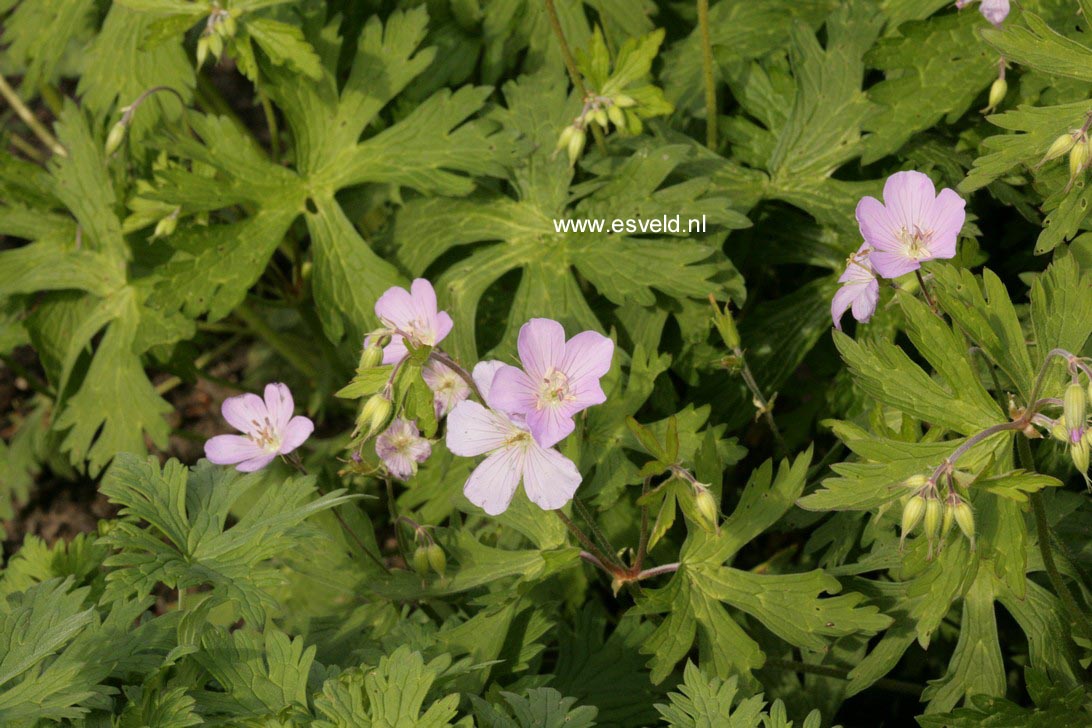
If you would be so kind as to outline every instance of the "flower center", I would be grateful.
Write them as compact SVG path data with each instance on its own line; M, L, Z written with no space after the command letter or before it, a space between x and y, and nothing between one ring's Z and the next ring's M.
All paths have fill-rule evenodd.
M280 450L281 442L279 435L267 416L261 423L257 420L252 420L253 429L246 436L260 447L268 452L275 453Z
M931 242L933 231L929 230L922 230L919 226L915 225L912 232L905 228L901 228L898 234L899 242L905 247L907 256L916 259L922 259L932 257L932 253L928 247Z
M514 430L506 439L504 443L504 448L520 445L525 445L529 443L531 439L530 432L525 430Z
M555 406L567 401L574 399L567 375L556 369L552 369L543 376L539 386L539 398L540 408L546 406Z

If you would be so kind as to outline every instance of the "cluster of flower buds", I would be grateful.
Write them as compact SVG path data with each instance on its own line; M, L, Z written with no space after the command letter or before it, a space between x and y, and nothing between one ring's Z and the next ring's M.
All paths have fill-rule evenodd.
M1088 428L1088 403L1092 396L1092 379L1086 389L1075 376L1066 389L1064 395L1062 416L1051 424L1051 434L1057 440L1066 444L1073 464L1088 482L1087 472L1090 465L1090 452L1092 452L1092 428Z
M446 571L446 556L443 550L435 541L423 526L414 524L414 540L417 545L412 556L412 567L422 579L427 578L429 571L435 572L441 579L445 577Z
M958 494L954 480L950 478L947 493L943 499L935 481L919 474L911 477L903 484L914 491L903 507L901 523L900 550L904 545L906 537L921 524L929 546L929 558L940 551L946 541L954 523L975 548L975 524L973 511L965 499Z
M619 129L631 129L636 118L630 119L624 110L636 106L636 100L625 94L618 94L611 96L605 96L589 93L585 100L581 113L561 133L557 142L556 151L566 149L570 166L574 165L585 147L588 125L592 123L598 124L605 132L609 131L611 122Z
M1089 126L1092 121L1092 114L1090 114L1082 127L1073 129L1061 135L1054 140L1042 158L1033 168L1037 170L1049 162L1068 154L1069 174L1069 180L1065 188L1067 192L1092 162L1092 147L1088 138L1088 132Z
M213 3L205 27L197 44L196 59L198 68L202 68L210 53L218 62L222 55L225 41L229 40L235 36L237 29L236 21L232 13L221 7L217 3Z

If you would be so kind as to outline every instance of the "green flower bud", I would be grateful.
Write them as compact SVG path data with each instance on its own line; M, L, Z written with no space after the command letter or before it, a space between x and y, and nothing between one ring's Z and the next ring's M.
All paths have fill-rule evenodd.
M371 396L365 404L357 419L356 428L357 432L365 432L364 439L369 439L383 428L391 414L392 408L391 400L382 393Z
M1082 138L1072 148L1069 153L1069 161L1070 183L1083 171L1089 160L1089 144L1087 140Z
M180 212L180 208L176 208L172 213L159 220L153 232L153 240L171 235L177 227L178 216Z
M383 348L375 344L371 344L363 349L361 356L358 363L358 369L362 370L374 368L382 363L383 355Z
M1068 442L1069 440L1065 425L1059 420L1054 423L1051 427L1051 436L1055 439L1062 442Z
M445 575L446 567L446 557L443 550L439 545L432 543L427 548L427 560L433 571L440 575L441 577Z
M624 109L635 106L637 102L630 96L623 94L617 94L612 97L613 104Z
M208 50L218 62L221 57L224 48L223 39L219 34L214 33L206 36L208 40Z
M960 500L960 502L950 509L954 511L954 519L962 532L973 544L975 539L975 522L973 512L969 504L964 501Z
M237 30L237 24L235 18L229 13L223 13L220 24L223 29L223 34L227 37L235 37Z
M105 145L105 155L108 157L115 153L120 147L127 133L127 124L123 121L118 121L111 129L107 137Z
M1065 391L1063 401L1063 410L1064 424L1067 429L1083 428L1086 418L1087 396L1084 388L1078 382L1070 382Z
M902 516L900 546L921 520L926 508L926 501L921 495L914 494L907 502L903 509Z
M420 546L415 549L412 558L412 565L415 571L423 578L427 576L430 566L430 560L427 547Z
M558 142L555 149L560 150L568 147L572 139L574 134L578 129L574 126L570 125L565 127L559 136Z
M944 507L943 512L940 530L940 538L942 542L946 541L947 537L951 530L953 524L956 507L950 500Z
M1092 427L1091 429L1086 430L1082 438L1085 443L1092 449Z
M594 121L600 125L604 129L608 129L608 116L606 111L600 107L592 111L591 115Z
M574 128L574 132L568 143L567 152L570 166L574 165L582 152L586 141L586 132L582 129Z
M719 524L719 515L717 505L713 496L707 489L702 488L695 494L695 505L698 516L699 525L707 531L716 531Z
M209 42L206 36L203 35L198 39L196 53L196 65L199 70L202 67L207 59L209 51Z
M938 532L940 524L942 507L939 498L933 497L926 499L924 517L924 532L927 538L931 541L934 539Z
M1008 85L1006 79L998 77L991 86L988 98L988 106L982 111L987 113L993 111L1003 100L1007 92Z
M1082 474L1087 473L1090 463L1090 445L1087 437L1082 436L1078 443L1070 444L1070 456L1073 463L1077 470Z
M1071 132L1063 134L1056 138L1036 167L1040 167L1046 163L1067 154L1075 145L1077 138L1077 132Z
M916 474L906 479L903 484L908 488L916 490L920 489L926 485L929 479L924 475L920 474Z
M623 128L625 125L625 115L621 108L616 105L612 105L607 108L607 114L611 122L613 122L616 127Z

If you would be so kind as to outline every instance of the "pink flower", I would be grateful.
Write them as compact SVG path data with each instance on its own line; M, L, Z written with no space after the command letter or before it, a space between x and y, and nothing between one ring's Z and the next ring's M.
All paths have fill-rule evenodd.
M377 300L374 311L381 322L395 332L384 350L383 364L393 364L403 359L408 353L402 336L408 337L412 346L435 346L446 337L453 327L453 321L446 312L438 311L436 295L432 285L427 280L418 278L412 282L410 291L397 287L391 287Z
M574 463L554 449L541 446L533 437L519 416L510 416L498 411L496 400L496 375L505 365L496 361L484 361L475 366L473 377L489 408L469 399L458 403L448 417L446 441L448 449L454 454L467 457L487 456L470 475L463 488L466 498L492 516L505 512L521 480L529 499L545 510L559 509L571 500L581 482L581 476Z
M844 284L832 299L831 312L835 327L841 331L841 320L846 310L852 307L853 318L862 323L869 321L877 306L879 295L879 285L869 259L870 250L866 242L847 260L845 272L839 277L839 282Z
M610 370L614 344L610 339L594 331L581 332L566 342L564 329L558 322L548 319L535 318L523 325L518 336L518 348L523 370L505 364L497 373L494 384L496 407L505 412L523 415L535 439L544 447L552 446L571 433L575 427L573 416L588 407L604 402L606 398L598 380Z
M205 443L205 454L209 461L222 465L236 464L237 471L246 472L256 471L268 465L276 456L290 453L302 444L313 432L314 424L309 418L302 416L293 417L294 403L292 395L285 384L271 383L265 386L264 399L250 393L228 398L222 404L222 415L231 426L244 433L243 435L217 435Z
M431 445L427 439L421 437L415 422L398 417L394 419L388 428L377 437L375 445L376 453L382 460L388 471L395 477L403 481L408 480L417 472L418 464L424 462L431 454Z
M981 0L980 13L991 23L995 26L1000 27L1002 23L1010 12L1010 4L1009 0ZM961 9L970 4L974 0L956 0L956 7Z
M937 195L932 181L919 171L896 172L888 178L883 191L884 203L870 196L863 197L856 208L856 216L864 242L872 248L869 258L873 268L881 277L894 278L919 269L922 261L951 258L955 255L958 236L965 220L965 201L953 190L946 188Z
M469 396L470 390L469 386L461 376L448 366L433 359L428 359L422 370L422 377L434 394L434 403L437 418L441 418L450 412L458 402L464 400Z

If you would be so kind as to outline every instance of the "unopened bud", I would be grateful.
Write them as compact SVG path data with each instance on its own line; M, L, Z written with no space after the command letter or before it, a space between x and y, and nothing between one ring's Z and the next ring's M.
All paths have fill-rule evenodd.
M365 404L357 419L357 431L364 431L366 440L380 431L386 423L392 411L392 404L389 398L381 393L372 396Z
M961 501L950 510L954 510L954 520L966 538L968 538L973 544L975 539L975 522L973 512L969 504L964 501L960 500Z
M176 208L172 213L159 220L154 230L152 238L157 239L171 235L177 227L178 216L180 212L180 208Z
M935 497L931 497L926 500L925 507L923 528L926 536L931 542L934 539L938 532L940 524L942 507L939 498Z
M108 157L115 153L120 147L126 135L127 129L127 124L123 121L118 121L111 129L107 137L105 145L105 155Z
M608 125L608 116L606 111L600 107L592 111L591 114L594 121L599 124L602 128L607 129Z
M613 122L615 126L621 129L625 127L625 115L622 109L616 105L612 105L607 108L607 114L611 122Z
M713 496L708 489L702 488L695 494L695 505L699 518L699 523L706 531L716 531L719 523L717 505Z
M1055 439L1062 442L1069 442L1069 436L1064 424L1060 421L1055 421L1050 427L1051 436Z
M950 501L944 505L940 530L940 539L943 544L946 540L951 530L954 521L955 505Z
M925 500L921 495L914 494L907 502L903 509L902 515L900 544L905 541L906 537L913 531L921 520L925 510L926 504Z
M1063 401L1063 414L1065 427L1071 430L1074 429L1083 428L1086 419L1087 397L1085 390L1078 382L1070 382L1065 391Z
M198 69L202 68L207 59L209 51L209 42L206 36L203 35L198 39L196 51L196 64Z
M582 129L574 128L574 132L568 143L567 151L570 166L573 166L582 153L586 140L586 132Z
M741 344L741 340L733 317L727 306L722 310L711 293L709 298L714 310L713 321L719 333L727 348L734 351L739 348Z
M636 101L632 97L625 94L617 94L612 97L613 104L621 108L628 108L636 105Z
M1087 437L1081 437L1078 442L1070 445L1070 456L1075 467L1082 474L1088 471L1090 463L1090 445Z
M419 546L414 551L412 559L412 565L414 569L422 578L427 576L430 566L430 561L427 547Z
M1008 87L1007 82L1004 78L998 77L991 86L988 98L988 106L982 111L985 113L992 112L1003 100L1007 92Z
M383 349L376 344L372 343L365 346L358 363L358 369L362 370L374 368L382 363L383 355Z
M1036 167L1040 167L1044 164L1060 157L1070 152L1077 140L1078 132L1072 132L1063 134L1056 138Z
M917 490L923 487L928 483L928 479L925 475L919 474L915 474L906 479L903 483L904 486L908 488Z
M427 560L433 571L440 575L441 577L445 575L446 567L446 557L443 550L439 545L432 543L427 548Z
M1070 183L1081 173L1087 164L1089 159L1089 145L1088 140L1082 138L1073 146L1069 153L1069 161Z
M559 136L556 148L558 150L564 149L568 147L577 129L575 126L570 125L565 127Z
M223 50L223 38L217 33L213 33L206 36L208 40L208 50L218 62L221 57Z
M221 25L223 29L223 35L227 37L235 37L237 30L237 24L235 18L229 13L223 13L221 20Z

